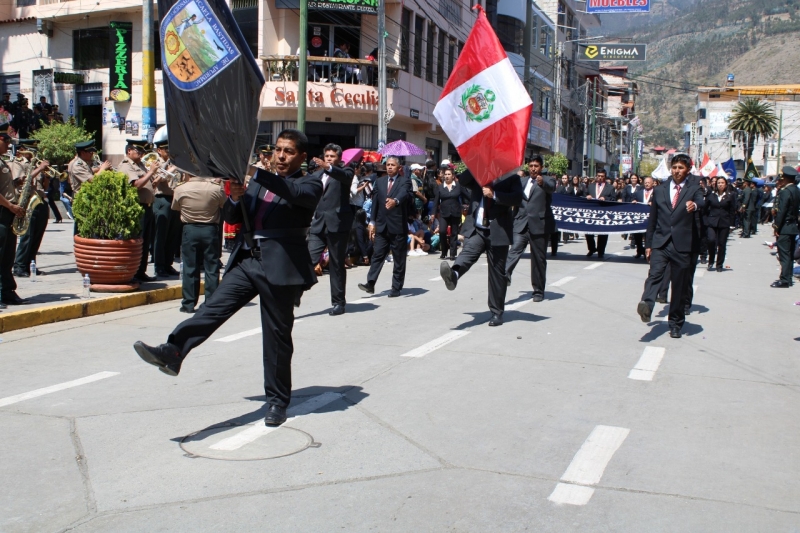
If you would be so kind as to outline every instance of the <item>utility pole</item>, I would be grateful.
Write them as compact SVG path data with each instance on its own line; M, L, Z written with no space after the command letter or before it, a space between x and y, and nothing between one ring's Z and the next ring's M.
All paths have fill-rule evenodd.
M783 110L781 110L780 116L778 137L777 152L776 170L776 174L780 175L782 166L781 163L782 136L783 112Z
M593 95L592 102L591 133L590 156L589 175L592 177L596 175L595 166L595 153L596 131L596 115L597 93L597 78L596 75L593 79Z
M300 30L299 41L300 39L299 54L298 105L297 112L297 129L305 134L306 118L307 92L307 74L308 70L307 51L308 6L308 0L300 0Z
M560 152L560 138L561 116L561 97L562 71L561 67L563 52L563 42L559 42L556 50L555 65L555 100L554 127L553 150L554 154Z
M154 71L155 71L153 37L154 19L153 0L143 0L142 31L142 132L149 141L154 133L157 122Z
M378 149L383 148L387 140L387 73L386 69L385 20L385 0L378 0L377 16L378 34L378 140ZM428 43L429 47L434 44Z
M633 145L632 152L632 172L639 174L638 173L638 130L638 126L634 128Z

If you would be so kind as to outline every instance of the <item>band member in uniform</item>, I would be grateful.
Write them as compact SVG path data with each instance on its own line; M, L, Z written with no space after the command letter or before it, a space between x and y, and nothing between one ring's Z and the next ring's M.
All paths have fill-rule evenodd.
M154 266L156 275L160 277L178 276L179 272L172 266L181 238L181 215L176 211L172 209L173 201L173 190L177 184L177 180L173 180L168 174L157 170L153 182L155 190L155 198L153 206L154 224L154 238L153 242L154 256ZM159 165L161 169L173 174L177 179L180 175L179 170L170 163L167 139L155 143L161 161L154 164Z
M301 167L307 156L308 138L298 130L285 130L278 135L274 156L276 175L257 169L246 190L241 184L231 183L231 197L223 206L223 218L230 222L243 222L242 203L254 232L238 240L218 289L193 316L176 327L165 344L153 348L138 341L134 346L140 357L169 375L177 375L184 359L193 348L201 344L235 313L256 296L260 296L266 400L269 406L265 419L266 426L278 426L285 421L287 408L291 398L291 361L293 350L292 337L294 301L302 291L317 282L306 242L306 235L322 191L322 184L316 176L304 176Z
M320 169L315 175L320 178L323 185L323 195L317 207L311 226L308 242L309 252L313 263L317 263L326 246L329 252L329 266L332 310L328 313L332 316L340 315L345 313L346 268L345 263L348 241L354 218L354 212L349 205L354 173L353 168L341 166L342 147L334 144L328 144L323 151L324 160L315 157L313 160Z
M530 244L531 256L531 281L533 289L532 301L541 302L544 298L544 290L546 285L547 249L551 233L555 232L555 221L551 206L553 193L556 187L556 179L552 176L542 176L543 159L538 155L529 164L529 176L523 183L523 198L521 206L515 209L513 244L508 254L506 265L507 284L510 285L512 274L524 251Z
M143 213L141 221L142 251L142 256L139 268L133 279L144 282L156 280L147 274L148 254L154 231L153 222L153 211L152 207L155 197L153 185L153 178L159 166L155 164L148 170L140 160L146 151L142 140L134 139L127 139L128 144L126 148L126 156L120 164L117 170L126 174L130 183L138 190L139 202L143 209Z
M256 167L272 172L272 166L271 162L273 155L274 147L271 145L265 144L258 147L257 150L258 160L255 165Z
M180 218L183 225L183 234L181 251L182 265L182 290L183 298L180 312L193 313L199 300L200 272L203 271L205 283L205 300L207 301L219 286L221 248L218 232L220 217L220 211L226 200L226 195L220 180L192 177L175 188L172 204L172 209L180 213Z
M468 169L459 176L459 183L471 191L470 205L462 230L465 239L462 251L451 268L447 261L440 264L440 274L449 290L455 290L459 278L466 274L485 251L489 265L488 284L488 305L492 315L488 325L493 327L502 325L506 292L507 288L506 269L509 247L513 241L513 228L514 224L512 207L519 207L523 200L523 191L519 175L515 174L481 187Z
M30 267L31 261L35 261L48 223L49 213L46 192L50 185L50 178L44 173L40 173L33 181L34 188L41 201L33 210L27 232L19 238L13 269L14 277L31 277ZM20 139L17 143L22 147L16 152L31 162L37 150L38 140ZM44 274L38 268L36 274Z
M795 182L798 173L792 166L783 166L779 184L781 188L777 200L777 212L775 216L775 221L772 225L777 242L778 255L781 267L781 277L770 285L774 288L787 288L793 285L793 277L794 253L796 246L796 238L798 234L798 216L800 208L800 192Z
M616 193L612 184L606 182L606 171L602 168L596 171L596 178L594 183L589 185L587 189L585 198L590 199L602 200L611 202L616 201L617 197ZM597 243L595 243L595 235L591 234L585 234L588 250L587 257L591 257L596 252L600 260L604 260L604 254L608 239L608 235L599 235L597 238Z
M391 248L393 258L393 267L392 288L388 297L398 297L404 284L408 246L407 241L407 218L408 204L411 193L411 183L408 177L400 175L400 163L397 157L391 156L386 160L385 167L387 175L379 177L374 183L369 229L369 238L375 245L366 284L359 284L358 287L369 294L374 294L375 285Z
M650 322L657 293L663 277L669 267L671 282L671 292L668 318L671 338L681 338L681 329L685 320L687 288L696 265L692 258L699 248L696 211L704 207L704 198L697 180L686 179L692 166L691 159L685 154L677 154L672 161L672 179L657 188L653 194L646 237L646 258L651 263L643 294L636 310L643 322Z
M72 198L74 199L81 187L83 183L91 181L93 177L101 172L112 168L110 163L107 160L95 168L91 167L94 161L94 156L97 151L94 140L75 143L76 155L69 163L67 169L69 179L72 190ZM74 232L77 236L78 230L78 223L75 219L74 226Z

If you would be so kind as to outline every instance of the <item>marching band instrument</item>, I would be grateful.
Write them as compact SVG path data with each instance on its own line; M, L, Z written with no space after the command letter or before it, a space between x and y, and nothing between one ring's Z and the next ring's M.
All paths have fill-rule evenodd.
M30 165L18 200L15 204L25 209L25 214L21 217L15 216L12 222L12 230L16 236L23 236L28 230L33 212L38 205L42 203L40 196L35 192L33 184L34 179L32 176L34 166Z
M150 170L150 168L153 164L157 164L160 160L160 156L155 152L149 152L142 156L141 161L148 170Z
M65 181L68 176L68 172L59 172L58 169L51 166L48 166L41 172L51 179L57 179L60 181ZM30 163L32 168L38 167L38 166L43 161L34 155Z

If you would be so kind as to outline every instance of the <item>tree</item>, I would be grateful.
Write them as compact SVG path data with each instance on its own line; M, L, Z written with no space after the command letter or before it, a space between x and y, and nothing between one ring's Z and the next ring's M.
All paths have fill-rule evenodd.
M34 132L31 137L39 141L38 147L39 157L50 162L51 166L62 165L67 164L75 155L75 144L92 139L92 134L88 133L82 125L77 125L69 123L62 123L55 122L43 126Z
M751 160L756 142L760 139L767 139L776 133L778 125L778 119L772 106L767 103L755 98L749 98L734 107L730 116L728 128L734 132L734 139L743 144L744 149L745 161Z
M569 161L564 155L560 153L549 154L544 157L544 163L546 168L549 169L550 174L556 176L561 176L566 172L570 165Z
M653 171L657 168L659 163L658 160L648 156L645 156L639 164L639 172L640 176L651 176Z

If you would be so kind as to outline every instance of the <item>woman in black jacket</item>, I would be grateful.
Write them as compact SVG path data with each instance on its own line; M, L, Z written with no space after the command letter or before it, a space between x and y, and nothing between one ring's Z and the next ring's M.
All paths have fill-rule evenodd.
M708 260L708 271L714 270L715 256L716 258L716 272L722 272L725 259L727 241L730 231L730 227L733 223L735 215L735 198L733 194L727 191L728 185L727 178L719 177L715 180L714 189L707 194L705 205L705 218L707 226Z
M585 191L586 189L579 176L573 176L567 194L574 196L581 197L585 196Z
M439 229L440 239L441 259L446 258L447 227L450 228L449 240L450 260L455 260L457 253L458 236L461 223L462 211L462 197L465 197L464 189L455 180L455 175L453 169L445 169L444 174L444 181L436 188L433 209L439 213L440 221Z

